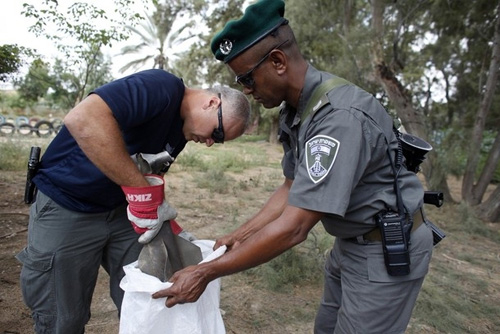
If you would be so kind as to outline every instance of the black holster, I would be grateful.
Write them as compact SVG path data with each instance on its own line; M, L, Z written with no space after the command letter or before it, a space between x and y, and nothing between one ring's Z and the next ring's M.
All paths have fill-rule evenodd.
M40 147L31 147L30 155L29 157L27 169L27 174L25 190L24 201L27 204L33 204L37 191L36 186L32 180L36 174L38 170L40 161L40 155L41 151Z

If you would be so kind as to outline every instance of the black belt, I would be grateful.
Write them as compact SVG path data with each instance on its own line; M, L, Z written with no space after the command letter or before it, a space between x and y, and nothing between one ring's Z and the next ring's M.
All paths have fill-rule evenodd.
M357 237L349 238L346 240L361 244L372 241L382 241L380 230L377 226L375 228L368 232L362 235ZM413 220L413 225L411 231L412 232L419 228L420 227L424 221L423 218L422 214L419 209L417 211L412 218Z

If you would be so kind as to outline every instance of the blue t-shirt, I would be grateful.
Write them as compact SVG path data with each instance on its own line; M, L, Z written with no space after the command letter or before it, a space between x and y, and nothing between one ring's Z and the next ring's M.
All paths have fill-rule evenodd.
M166 150L175 158L187 144L182 131L183 122L180 116L180 106L186 89L181 79L163 70L154 69L136 73L101 86L91 93L99 95L111 109L121 129L129 154L142 153L155 154ZM61 130L50 144L42 157L40 168L34 179L37 188L62 206L73 211L95 213L114 209L125 202L125 197L120 187L104 175L85 155L64 125Z

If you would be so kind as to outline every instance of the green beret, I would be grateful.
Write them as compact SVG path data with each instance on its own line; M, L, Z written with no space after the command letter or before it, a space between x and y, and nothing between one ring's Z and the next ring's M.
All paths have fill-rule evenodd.
M224 29L216 34L211 43L211 49L216 58L226 63L264 38L280 26L289 22L283 17L285 4L283 0L261 0L247 7L244 14L240 19L230 21L225 25Z

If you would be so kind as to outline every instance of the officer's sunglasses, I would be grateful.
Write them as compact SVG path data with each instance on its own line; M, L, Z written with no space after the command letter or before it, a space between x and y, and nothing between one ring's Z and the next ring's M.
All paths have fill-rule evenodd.
M288 39L283 42L279 44L274 47L265 55L260 59L254 67L247 72L241 75L237 76L236 75L235 81L239 84L245 87L249 88L253 88L254 84L255 86L255 81L252 75L253 71L255 71L270 55L272 51L279 48L283 45L288 42Z
M224 136L225 138L224 132L222 118L222 102L221 95L219 92L218 95L220 102L218 110L218 127L213 130L211 137L214 141L216 143L224 143Z

